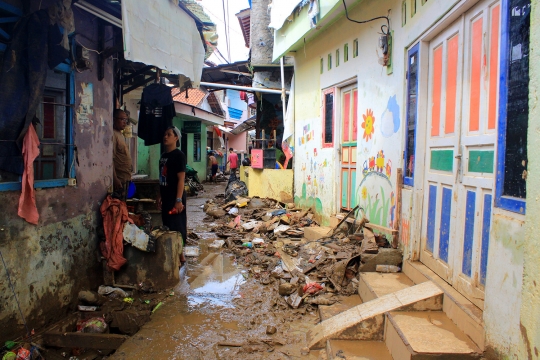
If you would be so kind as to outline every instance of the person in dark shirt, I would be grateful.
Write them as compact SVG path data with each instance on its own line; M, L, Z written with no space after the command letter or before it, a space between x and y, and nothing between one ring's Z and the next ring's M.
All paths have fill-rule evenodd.
M186 159L185 154L178 149L181 135L180 130L174 126L170 126L165 132L163 139L163 143L165 151L161 156L159 164L160 184L160 197L157 204L161 206L163 225L168 227L170 230L180 232L184 247L187 236L186 194L184 190L186 166ZM185 263L185 258L182 252L181 258L181 262Z

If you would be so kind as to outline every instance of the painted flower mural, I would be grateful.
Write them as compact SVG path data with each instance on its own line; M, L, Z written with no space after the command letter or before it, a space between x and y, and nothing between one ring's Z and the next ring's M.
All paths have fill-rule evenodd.
M367 109L366 114L363 115L364 122L361 125L364 130L363 138L367 141L368 141L372 138L374 131L374 127L375 117L373 116L373 112L371 109Z

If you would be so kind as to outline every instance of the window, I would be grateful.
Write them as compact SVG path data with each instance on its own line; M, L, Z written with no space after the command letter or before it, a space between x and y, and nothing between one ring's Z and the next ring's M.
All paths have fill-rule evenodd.
M323 74L324 68L323 58L321 58L320 61L320 74Z
M194 139L193 144L193 161L196 162L200 162L201 160L201 133L194 133L193 135Z
M527 136L528 124L529 47L531 0L505 0L503 4L502 10L501 67L499 101L498 148L497 170L498 172L496 188L496 206L512 211L524 214L525 210L527 157Z
M405 26L407 21L407 0L404 0L402 4L402 26Z
M339 49L337 49L336 52L336 66L337 68L340 64L340 56Z
M358 55L358 39L355 39L353 42L353 58L356 58Z
M417 118L418 90L418 83L419 55L418 57L419 44L417 44L409 50L408 55L407 97L406 128L405 134L406 136L404 156L405 161L404 182L405 185L414 186L415 145Z
M40 141L40 153L34 162L35 188L41 188L67 186L67 178L74 177L75 173L73 163L74 159L72 141L72 124L71 119L73 115L72 107L74 96L73 88L74 82L70 66L66 64L61 64L53 70L48 70L42 100L36 112L39 122L36 126L36 131ZM0 170L0 190L17 190L21 188L21 175Z
M323 130L322 138L323 142L323 148L328 148L333 147L334 143L334 138L333 140L334 132L334 112L335 88L331 88L323 91L322 102L323 100L322 108Z
M347 42L344 46L344 62L347 62L348 60L348 56L349 56L348 52L349 48L348 49L348 44Z
M417 6L416 1L418 0L411 0L411 17L412 17L416 14L417 10Z
M328 70L331 70L332 68L332 55L330 54L328 54L328 62L327 67L328 65Z

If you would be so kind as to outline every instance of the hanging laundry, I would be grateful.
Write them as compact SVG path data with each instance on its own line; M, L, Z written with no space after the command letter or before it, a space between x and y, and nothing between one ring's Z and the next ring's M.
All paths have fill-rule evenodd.
M317 24L317 17L319 13L318 0L309 0L311 1L309 5L308 13L308 17L310 20L310 28L316 28Z
M38 156L40 152L39 147L40 142L34 126L29 126L23 141L23 147L24 171L22 179L22 192L19 199L18 216L25 219L28 222L37 225L39 218L39 214L36 206L34 186L34 161Z
M138 136L145 141L145 146L149 146L161 143L167 127L172 126L172 120L176 115L175 109L170 87L163 84L155 83L146 87L143 91L141 99L141 106L139 114Z

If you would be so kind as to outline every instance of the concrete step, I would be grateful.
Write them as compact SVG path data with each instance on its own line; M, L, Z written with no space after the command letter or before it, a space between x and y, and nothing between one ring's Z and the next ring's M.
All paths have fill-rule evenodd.
M483 318L483 311L476 306L425 265L419 262L407 260L403 262L403 272L416 284L422 283L426 281L431 281L435 283L444 291L443 304L443 310L448 317L455 323L460 330L471 338L481 351L485 351L485 336Z
M482 355L481 351L471 339L461 331L443 311L415 311L409 312L393 311L386 314L385 331L385 343L394 360L426 360L430 359L445 360L478 359Z
M328 340L326 350L328 360L340 360L344 359L351 360L393 360L384 342L378 341L358 341L336 340Z
M406 288L353 307L321 322L309 331L307 335L308 345L310 349L318 349L326 346L327 339L339 338L341 336L352 336L355 331L354 338L365 340L373 340L380 339L383 335L384 313L405 307L425 299L441 296L442 291L438 286L431 282L426 282L421 284ZM362 323L365 325L357 326ZM356 333L362 331L360 334Z
M318 310L319 310L319 314L321 321L327 320L328 319L362 303L360 296L356 295L349 296L340 296L338 302L332 305L319 305Z
M371 301L382 296L414 286L414 282L409 277L403 273L386 273L366 272L360 274L360 278L358 292L363 302ZM442 310L443 302L443 296L429 298L412 304L410 306L399 309L403 311L413 310L417 311L436 310Z

